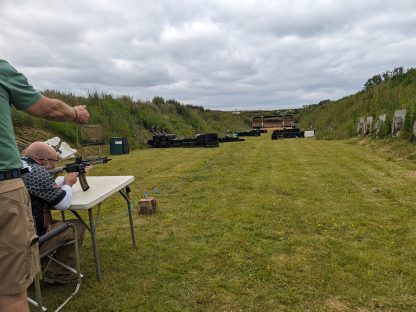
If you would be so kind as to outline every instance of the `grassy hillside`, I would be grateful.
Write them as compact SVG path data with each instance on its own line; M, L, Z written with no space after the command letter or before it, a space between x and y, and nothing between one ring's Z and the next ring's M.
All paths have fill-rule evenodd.
M175 133L179 136L191 137L198 133L217 132L221 135L225 135L227 127L232 130L240 129L246 129L248 126L239 115L226 112L207 110L201 107L189 105L184 105L174 100L165 100L160 97L155 97L151 102L136 101L126 96L117 98L110 95L93 93L86 97L75 96L58 92L46 91L44 95L60 99L71 105L86 105L91 115L90 124L104 124L107 138L114 136L128 137L130 146L134 148L144 146L150 136L146 130L156 126L170 133ZM76 143L76 125L68 123L51 122L31 117L19 111L14 111L13 120L17 134L23 133L30 136L33 128L46 130L48 134L60 136L70 143Z
M90 238L87 234L82 256L82 270L85 274L80 293L67 305L66 311L343 311L416 311L416 249L412 247L416 238L415 199L416 163L380 154L365 146L338 140L331 141L300 139L271 141L269 133L258 138L248 137L245 142L225 143L215 149L156 149L136 150L128 155L114 156L111 164L94 167L94 175L136 175L131 187L138 249L131 248L127 211L122 197L116 194L102 204L97 229L97 235L103 281L96 282ZM137 203L144 193L156 187L160 194L155 194L160 212L150 216L137 215ZM44 286L45 303L53 306L66 286ZM88 220L86 211L80 213Z
M412 126L413 122L416 118L416 69L411 68L405 72L401 68L397 68L391 72L386 72L381 75L377 75L369 79L364 86L364 89L356 94L334 101L327 100L315 105L309 105L297 111L297 116L298 124L301 128L308 129L315 129L319 138L345 138L357 135L356 134L357 123L360 117L374 116L375 119L381 114L387 113L386 125L390 126L392 121L394 110L407 109L407 113L405 127L401 134L402 139L410 140L412 136Z

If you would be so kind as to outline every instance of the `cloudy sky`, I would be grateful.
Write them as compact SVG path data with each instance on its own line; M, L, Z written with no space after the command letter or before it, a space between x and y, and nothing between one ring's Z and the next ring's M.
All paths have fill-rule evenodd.
M12 65L25 74L36 88L61 90L79 94L96 91L119 95L129 95L136 99L147 100L160 96L187 104L201 105L206 108L228 110L283 108L293 108L327 99L334 100L361 90L368 78L399 66L406 68L416 67L416 0L215 0L41 0L0 0L0 58L8 60Z

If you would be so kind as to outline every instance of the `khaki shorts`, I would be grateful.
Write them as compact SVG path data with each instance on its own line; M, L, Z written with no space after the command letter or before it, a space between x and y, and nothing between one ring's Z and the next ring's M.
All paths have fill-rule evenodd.
M32 282L34 277L39 269L39 260L36 231L35 230L31 207L30 197L21 178L0 181L0 296L17 294L25 291Z

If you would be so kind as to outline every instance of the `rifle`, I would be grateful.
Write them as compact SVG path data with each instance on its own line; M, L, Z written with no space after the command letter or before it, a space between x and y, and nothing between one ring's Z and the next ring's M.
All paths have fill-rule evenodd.
M85 168L90 165L101 164L106 163L112 159L105 157L88 160L82 160L82 157L77 157L74 163L69 163L62 167L57 167L48 171L53 175L57 175L65 171L68 173L77 172L79 180L81 187L84 192L90 188L87 182L85 174L86 174Z

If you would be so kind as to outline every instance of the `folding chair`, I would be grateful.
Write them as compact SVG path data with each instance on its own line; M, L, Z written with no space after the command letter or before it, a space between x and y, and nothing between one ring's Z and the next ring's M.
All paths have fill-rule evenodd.
M72 224L68 223L64 223L51 231L39 237L39 247L48 240L69 228L72 228L73 234L74 239L70 241L66 241L59 244L48 250L40 255L40 260L48 258L60 265L69 271L77 276L76 282L75 289L58 307L55 311L60 311L79 290L81 283L82 274L80 272L80 259L78 245L77 232L76 227ZM61 247L70 244L74 244L75 260L75 268L70 267L64 263L54 258L54 254L57 249ZM29 303L37 307L39 311L47 311L47 308L43 306L41 292L40 281L42 278L42 270L41 270L36 274L34 282L35 289L36 301L28 297L27 299Z

